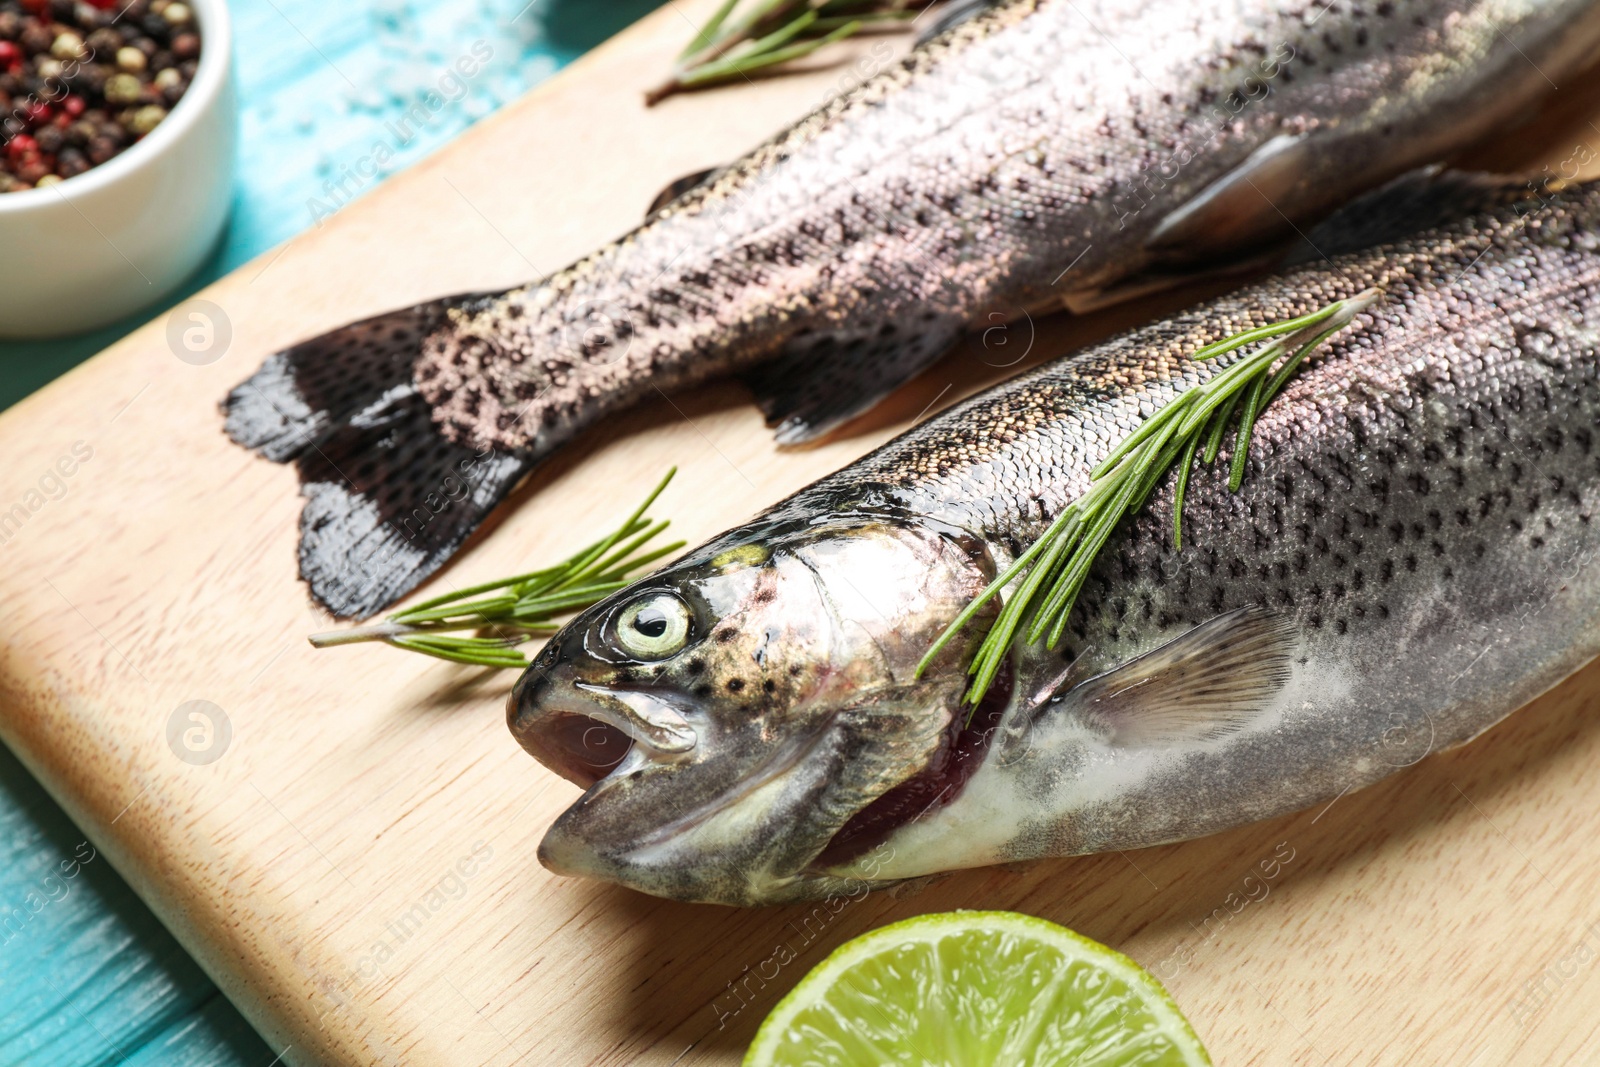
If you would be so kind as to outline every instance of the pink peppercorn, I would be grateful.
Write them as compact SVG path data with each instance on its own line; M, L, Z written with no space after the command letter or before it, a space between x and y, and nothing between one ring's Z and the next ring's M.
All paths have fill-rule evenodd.
M29 156L37 154L38 148L36 140L28 134L17 134L6 146L6 152L8 157L14 164Z

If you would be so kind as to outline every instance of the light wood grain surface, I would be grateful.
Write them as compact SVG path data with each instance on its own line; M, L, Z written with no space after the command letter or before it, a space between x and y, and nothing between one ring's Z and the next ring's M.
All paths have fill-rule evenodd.
M0 510L23 504L28 521L0 542L0 732L290 1064L735 1064L759 1020L801 973L843 940L897 917L959 907L1012 908L1058 920L1132 954L1164 979L1221 1064L1599 1063L1600 869L1600 667L1589 668L1466 749L1434 755L1378 786L1316 810L1180 846L956 875L909 898L876 895L837 909L736 910L662 902L608 886L551 877L533 858L542 831L578 792L525 757L504 729L501 706L510 681L369 646L313 652L303 637L326 626L295 578L295 475L234 448L222 437L216 402L270 350L355 317L441 293L507 284L556 268L631 225L666 179L733 157L852 77L841 66L642 109L638 98L710 3L674 3L405 175L203 293L232 323L227 353L205 367L176 359L157 320L0 419ZM692 540L712 534L859 455L921 414L1003 374L995 350L972 344L936 367L836 440L812 451L779 453L741 389L721 385L653 405L594 432L521 491L507 518L428 588L431 593L559 557L613 520L673 462L683 471L658 508ZM1563 88L1549 114L1475 156L1480 164L1559 163L1600 140L1594 80ZM1083 320L1025 325L1009 339L1038 359L1174 304L1172 296ZM199 766L178 758L166 735L176 708L200 699L224 710L233 736L216 761ZM38 495L41 478L75 448L93 453Z

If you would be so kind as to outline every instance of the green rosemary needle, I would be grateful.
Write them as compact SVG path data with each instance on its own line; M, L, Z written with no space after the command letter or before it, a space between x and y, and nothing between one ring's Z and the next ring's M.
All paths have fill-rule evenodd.
M757 0L736 15L741 0L725 0L677 58L671 77L645 95L648 106L676 93L740 80L801 58L872 25L913 19L935 0Z
M668 520L652 521L643 515L676 474L675 466L626 520L611 533L555 566L484 583L430 599L370 626L311 635L309 641L316 648L373 641L459 663L497 668L520 669L528 666L528 658L517 646L560 629L556 619L581 611L626 586L633 572L684 547L684 540L650 548L650 543L669 526ZM479 631L463 637L458 631Z
M1077 597L1097 556L1122 518L1139 510L1174 464L1180 469L1174 489L1173 545L1180 550L1183 499L1196 454L1207 466L1217 458L1230 421L1236 422L1228 489L1238 491L1245 473L1250 442L1258 416L1312 351L1380 297L1379 290L1369 289L1304 316L1238 333L1196 351L1193 359L1212 359L1258 342L1268 342L1202 383L1184 390L1147 419L1090 473L1090 487L1056 517L1047 530L973 600L933 644L918 666L919 675L985 604L1016 581L968 668L972 678L965 700L977 706L1010 652L1015 637L1027 622L1023 640L1054 648L1062 636Z

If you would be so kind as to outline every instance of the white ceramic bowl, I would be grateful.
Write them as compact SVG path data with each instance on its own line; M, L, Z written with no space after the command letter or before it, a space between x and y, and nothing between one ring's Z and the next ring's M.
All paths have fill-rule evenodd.
M83 332L114 321L166 296L201 264L226 222L232 196L237 124L230 19L224 0L186 0L197 17L202 41L201 60L189 90L156 129L110 161L48 188L0 194L0 338L50 337Z

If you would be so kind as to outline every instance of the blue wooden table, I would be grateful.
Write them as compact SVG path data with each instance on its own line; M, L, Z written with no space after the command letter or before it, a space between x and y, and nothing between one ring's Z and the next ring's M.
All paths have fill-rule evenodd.
M374 0L360 5L313 0L233 0L241 107L239 176L230 226L205 269L166 306L315 223L341 162L362 157L390 120L432 89L455 57L481 41L493 54L466 91L398 150L384 172L401 170L654 7L660 0ZM279 1053L265 1044L12 755L0 746L0 1067L23 1064L77 1067L88 1065L266 1067ZM159 306L93 335L48 343L0 343L0 409L9 406L164 309Z

